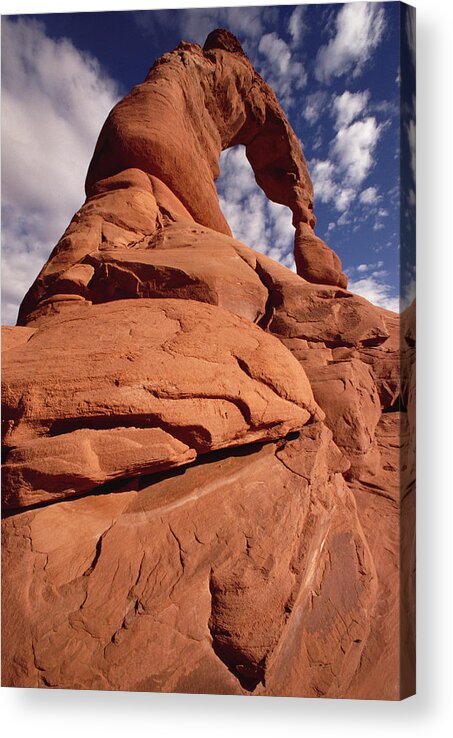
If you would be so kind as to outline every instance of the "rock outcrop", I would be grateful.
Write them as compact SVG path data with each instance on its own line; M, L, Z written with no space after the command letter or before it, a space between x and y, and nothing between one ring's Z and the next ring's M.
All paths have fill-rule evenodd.
M405 317L401 383L399 317L349 292L339 257L314 234L313 190L301 146L269 86L258 76L234 35L219 29L209 35L204 48L184 42L156 62L143 82L112 110L100 134L86 180L87 197L23 301L17 327L3 329L3 684L12 686L399 699L413 692L413 567L415 338L410 311ZM296 274L234 239L219 206L215 185L221 150L242 143L259 184L270 199L289 206L294 214Z
M38 328L24 345L4 351L3 445L8 454L4 466L4 504L11 508L90 491L115 477L125 478L193 461L197 455L248 443L279 438L303 427L311 418L325 416L316 405L306 374L278 340L255 325L220 308L193 301L166 299L144 299L132 302L120 300L95 306L83 304Z

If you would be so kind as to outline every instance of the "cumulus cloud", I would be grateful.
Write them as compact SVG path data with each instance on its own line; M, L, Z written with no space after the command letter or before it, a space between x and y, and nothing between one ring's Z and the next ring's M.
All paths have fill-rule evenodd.
M333 77L338 77L350 71L354 77L358 76L380 42L385 27L384 10L379 3L363 2L343 4L336 17L334 37L318 50L315 75L319 81L327 82Z
M350 279L348 285L349 290L362 296L377 306L396 312L400 311L399 297L395 296L393 288L381 279L386 273L384 272L380 274L373 274L355 279Z
M351 187L338 187L336 194L334 198L334 203L337 210L341 212L345 211L349 206L354 199L355 195L355 190Z
M244 147L240 146L226 150L222 153L220 161L220 176L216 183L219 194L221 207L229 223L235 238L291 268L294 269L293 247L294 239L294 229L292 225L292 213L287 207L269 201L257 184L251 167L246 157Z
M305 86L307 81L307 75L302 62L296 59L288 44L274 32L263 34L258 46L258 51L261 56L258 60L256 65L260 73L276 93L283 108L289 109L295 103L295 94Z
M374 232L375 231L381 230L385 227L384 226L383 220L387 217L388 217L389 213L385 208L378 208L375 215L376 215L373 227Z
M348 181L356 185L361 184L368 175L374 163L373 155L383 126L378 125L374 117L369 117L364 120L357 121L347 127L339 130L333 142L333 152L337 159L341 170L346 176Z
M311 125L312 125L318 121L323 113L327 100L327 93L323 91L317 91L306 96L305 101L305 105L302 114L305 120Z
M370 205L377 203L380 199L377 188L373 186L370 186L362 191L359 196L359 200L361 204Z
M355 269L358 273L373 272L376 277L378 274L375 270L383 268L384 263L383 261L379 261L375 263L365 264L363 263L358 265ZM351 273L355 270L352 268ZM384 275L380 273L379 273L382 277Z
M337 186L335 182L335 168L333 162L326 160L318 160L314 159L310 163L311 178L313 182L315 197L318 198L325 203L332 201L334 198L337 190Z
M331 111L335 119L335 135L330 142L328 159L312 159L310 166L316 199L326 203L332 203L342 215L343 220L338 220L338 225L344 225L350 221L345 220L345 212L356 198L363 205L375 205L379 199L376 187L370 186L359 194L362 183L366 180L375 164L375 150L386 123L379 124L374 116L369 115L361 120L356 119L366 111L370 100L369 89L353 93L347 90L340 95L334 96ZM318 91L307 98L306 106L302 114L309 122L316 121L325 107L326 92Z
M346 211L355 196L355 190L341 182L339 178L339 171L335 162L328 160L318 160L314 159L310 163L311 178L314 186L315 199L325 203L333 203L336 209L340 212ZM338 224L343 226L346 222L339 219Z
M368 176L374 164L374 153L382 128L373 117L369 117L362 121L356 121L349 126L340 129L332 141L330 147L330 158L326 160L311 160L310 165L315 194L315 197L326 203L332 202L339 212L344 212L356 197L362 183ZM362 204L371 201L377 194L375 188L370 187L360 195Z
M116 83L105 75L96 59L79 51L67 39L53 40L46 36L43 25L27 19L13 20L3 17L2 25L2 317L4 323L15 323L19 303L75 212L83 202L85 173L102 123L119 95Z
M288 31L291 38L291 42L293 46L300 43L302 39L305 32L306 28L304 21L304 17L306 9L304 5L300 5L295 8L290 17L288 24Z
M355 93L345 90L342 94L334 97L333 104L333 110L336 120L336 126L338 130L347 126L361 114L366 108L370 98L370 92L367 90Z

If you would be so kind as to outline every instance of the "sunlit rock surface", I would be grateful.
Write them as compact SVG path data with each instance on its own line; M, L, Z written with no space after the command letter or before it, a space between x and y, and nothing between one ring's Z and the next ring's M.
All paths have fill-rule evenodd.
M397 699L414 692L414 586L415 310L405 313L401 340L399 317L347 291L339 257L314 234L313 190L301 146L269 86L258 76L233 35L220 29L210 34L204 47L184 42L155 62L145 81L115 106L103 127L87 174L86 198L22 303L18 327L3 329L3 684L8 686ZM219 206L215 185L221 150L243 143L258 183L270 199L289 206L294 214L296 274L234 239Z

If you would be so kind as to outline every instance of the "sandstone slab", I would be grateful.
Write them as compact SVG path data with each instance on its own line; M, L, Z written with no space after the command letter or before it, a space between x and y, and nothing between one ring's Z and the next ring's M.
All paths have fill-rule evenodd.
M197 454L254 441L279 437L302 427L313 415L322 415L313 398L308 379L298 363L278 340L264 333L260 328L222 309L194 301L145 299L134 301L117 301L99 305L77 304L67 313L34 332L28 342L6 352L3 369L3 444L12 453L6 464L4 499L9 504L23 503L30 493L29 504L66 491L86 489L121 473L125 477L147 465L170 466L187 461L190 448ZM80 464L90 463L82 476L67 459L72 442L81 455ZM34 472L50 463L47 482L43 473L35 477L36 488L32 491ZM136 430L138 458L129 448L135 442L127 428ZM117 460L106 450L109 443L116 445Z
M361 475L364 468L371 469L379 466L379 455L374 443L376 426L381 416L381 407L379 397L373 379L367 366L357 358L348 361L332 362L325 366L307 367L307 371L316 400L326 414L326 422L332 432L335 441L352 464L348 475Z
M4 592L2 684L12 686L251 694L340 695L355 676L362 674L361 655L366 644L376 595L374 566L358 520L353 498L340 475L346 464L324 425L318 422L302 429L300 437L212 458L209 464L190 466L182 476L176 472L159 479L144 478L123 491L52 504L11 516L3 521Z

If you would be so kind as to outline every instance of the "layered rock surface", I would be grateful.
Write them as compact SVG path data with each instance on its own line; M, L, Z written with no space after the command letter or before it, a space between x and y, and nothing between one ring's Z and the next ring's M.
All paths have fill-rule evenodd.
M405 319L402 387L400 377L399 317L347 291L338 257L314 235L313 192L302 150L270 87L258 76L232 34L216 30L203 47L184 43L155 63L146 80L113 109L102 130L87 176L87 197L22 303L18 327L4 329L3 344L3 573L3 681L4 685L398 699L413 690L413 540L411 522L414 494L414 335L409 312ZM221 149L243 143L258 183L269 197L294 211L296 274L234 239L220 209L214 183ZM399 436L408 438L401 467ZM400 666L401 643L410 657ZM408 524L402 524L401 488Z
M19 623L8 622L7 636L16 644L16 658L6 666L6 679L20 679L25 686L47 686L118 689L242 693L339 694L335 673L353 674L371 626L366 611L374 604L375 577L373 563L358 521L354 501L340 474L346 463L322 423L305 427L298 439L263 446L190 467L183 474L131 483L130 489L48 506L8 518L5 552L18 563L8 570L4 587L23 614ZM33 605L29 598L30 574L33 570ZM332 662L332 671L326 670L323 662Z
M24 345L4 351L3 380L3 447L9 451L4 467L4 505L15 507L86 492L113 478L132 476L193 461L198 454L260 440L279 438L304 426L312 417L325 417L315 403L309 381L300 366L277 339L248 322L218 308L191 301L167 299L145 299L76 307L37 329Z

